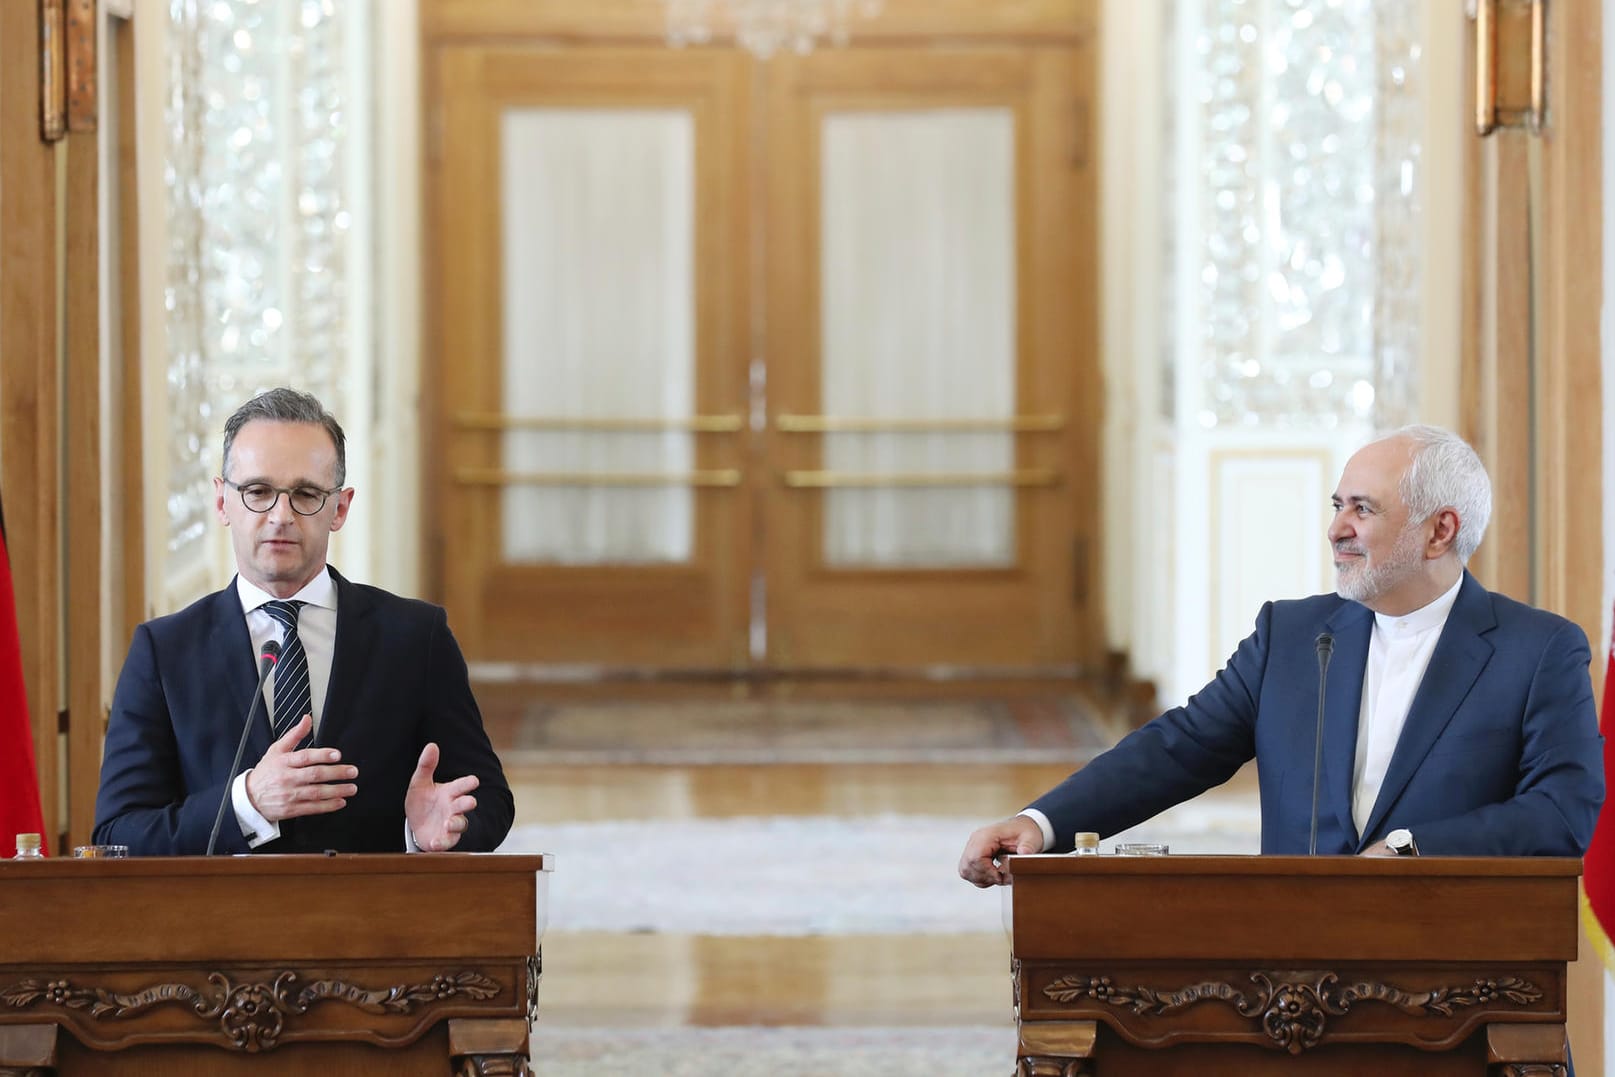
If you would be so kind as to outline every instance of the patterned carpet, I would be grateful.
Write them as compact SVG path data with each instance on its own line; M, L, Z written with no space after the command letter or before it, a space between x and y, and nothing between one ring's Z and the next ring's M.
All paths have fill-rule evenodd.
M977 823L964 819L883 816L875 817L782 817L583 823L517 828L501 851L544 850L555 854L557 867L550 881L549 930L747 936L946 934L1001 931L1000 895L970 887L956 876L955 865L965 837ZM695 879L722 880L721 885L698 885Z
M1009 1074L1015 1057L1015 1038L1012 1026L969 1028L702 1028L565 1030L546 1028L541 1021L531 1040L534 1077L601 1077L609 1074L656 1075L660 1077L888 1077L923 1074L927 1077L976 1077Z
M1015 700L872 701L732 700L629 702L535 702L530 693L495 684L477 688L486 723L503 759L509 764L655 764L678 765L798 763L1080 763L1108 747L1121 731L1109 728L1096 710L1074 696Z
M558 867L550 882L549 930L718 935L856 935L953 934L1002 930L1001 891L977 891L957 878L956 863L966 837L982 819L885 815L865 817L763 817L669 821L650 820L525 826L514 829L501 851L554 853ZM1212 796L1170 810L1116 840L1166 842L1175 853L1255 853L1259 848L1259 810L1253 799ZM723 880L720 886L695 884L696 879Z

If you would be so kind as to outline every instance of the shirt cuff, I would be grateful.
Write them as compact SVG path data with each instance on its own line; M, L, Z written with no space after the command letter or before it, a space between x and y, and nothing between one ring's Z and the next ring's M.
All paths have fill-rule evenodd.
M414 840L412 831L407 820L404 827L404 846L406 853L417 853L425 851Z
M1055 834L1051 822L1045 814L1034 808L1027 808L1018 814L1032 820L1040 827L1044 842L1042 851L1049 852L1055 848Z
M232 785L231 794L235 816L250 849L281 837L278 823L270 823L252 804L245 785L251 769L237 776Z

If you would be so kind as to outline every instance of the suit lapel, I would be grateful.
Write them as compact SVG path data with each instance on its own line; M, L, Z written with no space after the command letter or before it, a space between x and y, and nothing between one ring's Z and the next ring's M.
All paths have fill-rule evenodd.
M1326 626L1336 640L1327 676L1324 746L1324 787L1320 813L1333 810L1343 832L1356 840L1357 834L1352 813L1352 785L1364 673L1374 616L1366 607L1351 601L1343 605L1331 618Z
M368 655L374 655L376 627L371 607L364 592L331 568L330 573L337 590L337 623L332 664L316 744L332 746L353 715L362 671Z
M1422 763L1430 748L1451 720L1495 650L1482 635L1497 625L1489 594L1466 571L1461 588L1415 695L1366 827L1367 834L1376 834L1396 801Z
M254 706L258 669L236 582L233 578L229 586L214 595L212 606L212 638L210 645L219 648L219 660L224 672L227 697L235 708L229 731L229 742L233 747L240 734L239 722L245 719L251 708L252 726L244 758L252 759L261 758L271 743L267 709L260 698Z

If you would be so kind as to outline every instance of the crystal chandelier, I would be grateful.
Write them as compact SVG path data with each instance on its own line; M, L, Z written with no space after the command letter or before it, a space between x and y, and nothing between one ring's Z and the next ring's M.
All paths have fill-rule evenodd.
M667 42L674 47L705 44L712 39L715 29L732 27L738 44L762 60L783 49L807 55L822 38L837 46L845 45L849 37L848 25L854 16L867 18L879 12L883 0L666 0Z

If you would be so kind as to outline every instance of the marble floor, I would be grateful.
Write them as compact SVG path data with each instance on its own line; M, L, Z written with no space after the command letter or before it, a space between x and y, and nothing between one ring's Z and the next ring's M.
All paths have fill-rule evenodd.
M534 689L502 684L479 695L515 792L517 828L529 828L535 850L548 851L546 835L607 823L624 859L649 858L629 835L696 822L741 828L763 820L912 820L914 834L957 822L957 843L925 867L947 876L971 825L1012 814L1126 730L1121 706L1012 697L982 701L806 700L702 699L684 687L663 706L643 685L614 703L575 693L560 706ZM1000 930L874 933L678 930L650 923L613 930L547 930L540 1014L533 1038L534 1077L595 1077L602 1073L655 1073L671 1077L766 1073L773 1077L846 1077L921 1072L937 1077L1010 1071L1014 1049L1007 936ZM1250 766L1226 785L1139 828L1167 827L1175 852L1254 852L1257 838L1256 774ZM765 897L727 879L721 856L699 847L655 868L702 899L742 910ZM850 888L867 888L890 835L850 841L844 854L813 852L814 869ZM599 871L602 860L558 855L557 878L572 870ZM1586 980L1601 977L1595 957L1572 966L1572 992L1581 966ZM1132 832L1136 840L1160 840L1161 834ZM1596 1044L1577 1053L1597 1060Z
M995 1024L1009 1020L1008 941L1002 932L930 937L921 935L784 937L550 932L546 934L542 1018L564 1025L822 1025ZM1001 817L1065 775L1054 766L782 766L767 767L511 767L519 824L616 818L624 820L892 813ZM723 888L725 882L694 861L688 865L687 886ZM826 872L845 872L848 887L860 884L855 870L834 862L823 865Z
M812 1054L810 1029L832 1036L866 1033L867 1051L897 1051L905 1035L949 1041L936 1048L954 1057L952 1072L980 1072L960 1054L960 1037L1010 1069L1012 1050L1008 939L1002 930L943 934L765 935L550 930L546 933L539 1027L535 1032L535 1064L545 1055L546 1034L559 1053L578 1050L592 1028L668 1047L698 1030L774 1029L774 1039L759 1038L757 1062L768 1049ZM980 762L705 764L544 763L513 750L506 765L516 796L517 827L534 827L541 846L545 827L600 822L897 816L988 821L1011 813L1064 777L1074 764L1005 762L988 755ZM879 848L860 843L844 856L819 854L823 870L857 887ZM676 869L680 886L717 888L727 901L746 902L698 853ZM1248 814L1254 811L1254 778L1244 774L1209 796ZM801 1073L881 1072L880 1065L847 1062L835 1069L802 1068ZM514 732L507 717L496 729L496 746L509 747ZM590 1073L582 1062L577 1070L539 1067L539 1074ZM1106 723L1093 735L1111 739L1116 728ZM746 1072L714 1065L707 1073ZM963 821L956 841L961 848L968 831ZM723 1040L723 1050L745 1050Z

